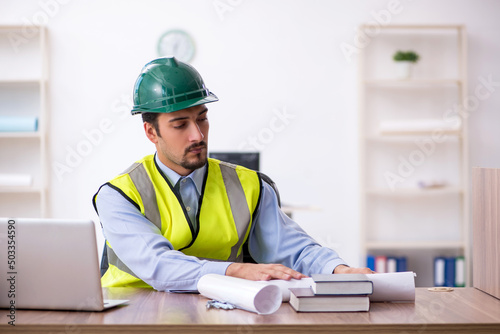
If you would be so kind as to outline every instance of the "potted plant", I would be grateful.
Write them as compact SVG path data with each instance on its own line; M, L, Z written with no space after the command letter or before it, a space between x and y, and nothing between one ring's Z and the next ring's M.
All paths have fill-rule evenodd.
M411 51L403 51L399 50L393 55L393 59L399 67L398 77L401 79L407 79L411 77L412 67L419 59L419 55L415 52L410 50Z

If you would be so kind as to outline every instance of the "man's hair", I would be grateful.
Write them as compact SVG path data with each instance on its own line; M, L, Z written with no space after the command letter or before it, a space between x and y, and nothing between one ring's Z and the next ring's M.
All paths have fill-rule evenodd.
M143 122L146 122L152 124L158 136L161 137L160 130L159 132L158 119L159 113L142 113L142 118Z

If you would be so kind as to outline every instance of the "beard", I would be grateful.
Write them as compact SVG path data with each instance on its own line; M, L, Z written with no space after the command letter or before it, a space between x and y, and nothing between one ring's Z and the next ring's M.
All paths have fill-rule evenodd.
M206 150L196 154L194 158L188 159L187 155L189 154L191 150L201 148L207 148L206 142L202 141L202 142L194 144L186 148L184 155L182 159L179 164L182 167L189 170L194 170L203 167L207 162L207 152Z

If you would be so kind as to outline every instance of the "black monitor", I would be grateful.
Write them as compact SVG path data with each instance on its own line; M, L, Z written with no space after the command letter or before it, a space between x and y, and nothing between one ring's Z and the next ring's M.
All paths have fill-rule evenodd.
M255 171L259 171L260 165L260 156L259 152L210 152L208 157L246 167Z

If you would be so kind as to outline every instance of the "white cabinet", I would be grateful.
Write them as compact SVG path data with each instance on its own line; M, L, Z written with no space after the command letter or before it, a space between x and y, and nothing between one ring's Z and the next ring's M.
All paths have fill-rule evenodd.
M467 144L467 117L463 117L463 103L466 91L466 37L465 28L461 26L378 26L362 25L359 32L370 38L369 44L361 50L359 60L360 177L361 217L363 256L402 257L407 259L407 269L417 272L416 286L434 286L434 260L438 257L465 257L466 266L464 272L466 284L470 284L468 159ZM392 56L399 50L414 50L420 57L409 78L399 79L397 65Z
M21 217L42 217L47 216L47 154L46 133L47 125L46 96L47 74L46 43L46 31L43 26L0 26L0 206L0 216Z

